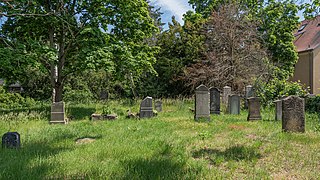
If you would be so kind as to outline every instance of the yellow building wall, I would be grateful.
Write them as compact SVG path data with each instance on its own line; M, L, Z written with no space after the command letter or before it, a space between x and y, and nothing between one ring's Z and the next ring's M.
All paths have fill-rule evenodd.
M302 52L304 53L299 53L299 57L298 61L295 66L294 74L292 78L289 79L292 81L299 81L307 87L310 87L311 92L309 93L313 93L312 80L312 75L310 71L310 66L312 62L312 52L310 55L310 52Z
M320 94L320 47L316 48L313 52L313 85L314 83L313 88L313 93L316 94Z

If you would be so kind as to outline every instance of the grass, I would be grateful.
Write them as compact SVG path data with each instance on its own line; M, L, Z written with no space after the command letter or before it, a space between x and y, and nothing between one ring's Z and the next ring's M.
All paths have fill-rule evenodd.
M163 100L163 111L155 118L138 120L132 119L125 119L126 110L130 108L132 112L137 112L140 104L128 100L110 102L106 104L89 104L85 105L67 104L67 114L74 119L67 125L48 125L48 112L41 112L35 111L1 114L0 119L0 134L10 131L20 132L22 148L18 150L10 149L0 149L0 179L315 179L319 178L320 160L320 133L318 129L318 117L313 114L306 114L306 133L282 133L280 121L274 121L274 111L267 109L262 110L263 121L246 122L247 111L242 111L240 115L211 115L211 122L195 122L189 109L194 103L190 100ZM99 112L106 108L111 112L118 114L119 119L115 121L89 121L89 115L94 112ZM97 141L85 144L77 144L75 140L86 137L93 138Z

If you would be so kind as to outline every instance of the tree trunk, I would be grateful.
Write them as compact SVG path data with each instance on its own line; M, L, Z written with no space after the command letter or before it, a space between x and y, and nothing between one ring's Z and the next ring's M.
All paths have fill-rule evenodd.
M63 88L63 84L60 82L56 82L56 86L54 87L55 93L54 102L60 102L64 99L62 99Z

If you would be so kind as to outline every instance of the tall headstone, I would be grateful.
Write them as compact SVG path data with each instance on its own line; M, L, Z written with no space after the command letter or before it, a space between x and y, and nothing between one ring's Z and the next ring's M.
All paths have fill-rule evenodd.
M305 108L304 99L301 98L297 96L290 96L282 100L282 129L286 132L305 132Z
M209 89L210 93L210 113L213 114L220 114L220 91L216 88L212 87Z
M153 117L153 110L152 97L148 97L150 96L147 97L141 102L140 107L140 118L149 118Z
M162 101L158 100L157 100L154 105L155 106L155 110L158 112L161 112L162 110Z
M248 109L249 111L247 119L248 121L253 120L261 120L260 107L260 99L256 97L251 97L247 99L248 103Z
M231 87L227 86L223 87L223 103L226 104L228 103L228 98L230 94L231 96Z
M231 114L240 114L240 99L239 95L229 95L228 100L228 113Z
M9 132L5 133L2 137L2 148L20 148L20 134L16 132Z
M209 95L209 91L207 87L203 85L200 85L200 86L196 88L195 93L195 114L194 118L195 120L199 120L199 118L203 118L208 119L209 122L210 120L210 112L209 101L210 97Z
M281 121L282 119L282 100L276 100L275 102L274 100L275 106L275 120L277 120Z
M52 102L51 109L51 116L50 123L52 124L56 124L58 123L63 124L67 124L67 121L65 117L65 106L64 102L54 102L53 104Z
M254 97L254 93L253 86L249 85L248 84L245 88L245 98L247 99L251 97ZM249 101L245 100L244 107L246 109L248 109L248 102Z

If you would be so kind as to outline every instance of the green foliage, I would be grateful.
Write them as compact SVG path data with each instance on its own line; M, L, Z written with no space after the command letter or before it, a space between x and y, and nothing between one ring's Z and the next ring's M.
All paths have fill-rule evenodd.
M26 97L27 98L22 97L19 93L6 93L3 88L4 87L0 86L0 108L3 109L10 109L17 108L30 107L34 106L36 103L32 98Z
M305 106L306 111L310 112L311 113L318 113L319 117L320 115L320 95L316 95L318 96L307 97L306 99Z
M93 100L93 96L91 92L86 90L69 90L64 93L64 101L68 102L85 103L91 102Z
M291 82L286 79L278 79L277 77L273 77L268 81L265 80L267 79L257 79L255 83L256 95L261 98L261 101L263 105L272 105L273 101L278 99L284 96L296 95L299 96L305 96L308 94L308 90L299 82Z

